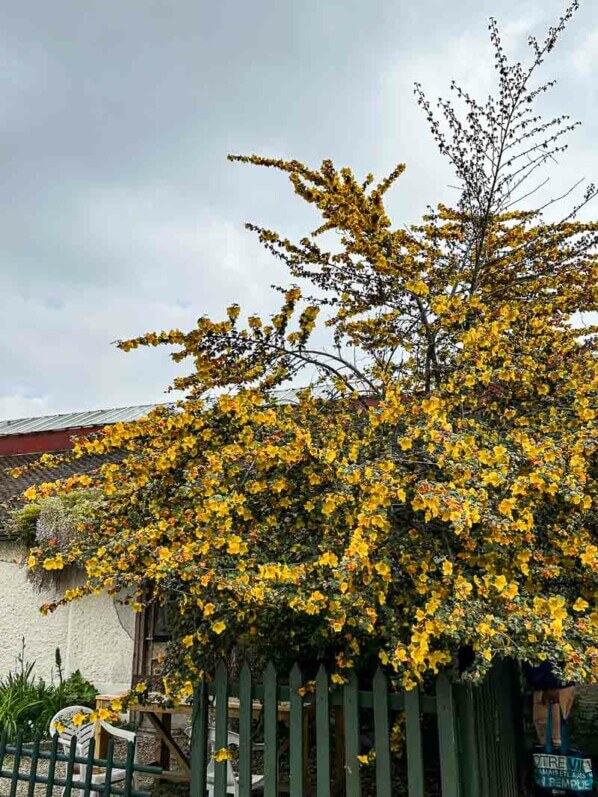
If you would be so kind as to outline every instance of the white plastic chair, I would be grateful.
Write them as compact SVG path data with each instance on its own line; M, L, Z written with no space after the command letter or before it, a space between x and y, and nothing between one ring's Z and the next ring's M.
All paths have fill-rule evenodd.
M237 774L233 769L231 761L227 759L226 764L226 796L239 797L239 779ZM207 791L208 797L214 797L215 765L213 754L207 766L206 781ZM264 785L264 774L251 774L251 791L262 789ZM231 731L228 731L228 746L239 747L239 734ZM212 753L215 751L215 728L211 727L208 730L208 740L209 748ZM264 750L264 743L254 743L252 746L253 751Z
M215 749L215 728L210 726L208 730L208 753L210 757L207 768L206 781L207 793L208 797L214 797L215 763L213 756ZM227 796L238 797L239 793L238 775L234 771L231 761L227 759L226 764L227 771L226 786L226 792ZM251 791L262 789L264 784L264 774L252 774ZM239 747L239 734L231 731L228 731L228 747ZM252 743L252 752L263 751L266 746L262 743ZM190 740L192 733L192 726L190 725L184 728L184 732Z
M92 739L95 735L96 723L88 722L80 726L73 725L72 718L79 713L87 715L93 713L89 707L81 706L69 706L56 713L50 723L50 734L52 738L58 733L59 742L62 746L65 753L69 754L72 737L76 737L76 756L81 757L87 757ZM123 739L129 742L134 742L137 735L133 732L118 728L102 720L99 725L111 736ZM126 770L116 768L111 771L110 782L115 783L124 780L126 776ZM98 773L93 773L91 780L92 784L105 784L106 771ZM85 764L78 764L78 780L84 781L87 768Z

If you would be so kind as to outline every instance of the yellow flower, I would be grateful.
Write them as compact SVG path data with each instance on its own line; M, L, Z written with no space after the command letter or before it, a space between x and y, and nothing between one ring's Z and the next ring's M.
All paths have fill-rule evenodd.
M390 575L391 569L387 562L378 562L375 564L375 568L378 574L385 578Z
M227 552L230 554L237 554L241 552L242 543L242 539L240 536L234 535L228 539L228 543Z
M405 286L408 290L417 295L423 297L428 295L430 291L428 285L421 279L415 280L406 282Z
M214 753L214 761L218 763L232 759L231 752L226 748L221 748Z
M219 635L226 629L226 625L223 621L219 620L212 625L212 630L213 630L215 634Z
M507 578L503 575L498 575L494 580L494 585L498 592L502 592L505 588L507 584Z
M461 598L465 598L469 596L473 590L472 584L466 579L459 575L455 583L455 591Z
M574 611L581 612L588 608L589 604L587 601L580 597L578 597L572 607Z
M452 575L453 571L453 565L451 561L447 560L445 560L442 564L442 571L444 576L448 577Z
M515 505L515 499L503 499L498 505L499 512L510 517L512 516L512 512Z
M194 689L193 685L191 681L187 680L184 684L179 693L180 699L188 697L193 693Z
M194 636L193 634L189 634L182 638L182 641L181 639L183 645L188 648L192 646L194 642Z
M499 486L503 478L495 471L491 471L486 473L482 477L482 483L485 485Z

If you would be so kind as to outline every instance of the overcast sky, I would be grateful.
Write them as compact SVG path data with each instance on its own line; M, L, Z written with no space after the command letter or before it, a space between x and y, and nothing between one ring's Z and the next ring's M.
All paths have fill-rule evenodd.
M487 18L494 13L502 24L508 52L525 55L527 34L543 32L564 6L558 0L240 0L21 0L3 7L0 29L0 254L1 260L0 419L159 401L174 371L164 351L120 353L110 341L155 329L192 326L199 314L219 314L227 304L237 300L249 311L266 311L274 305L267 289L279 270L242 226L247 219L299 235L314 221L279 174L226 162L229 151L295 157L315 165L326 156L361 173L385 174L399 161L408 166L389 202L396 223L414 222L427 203L450 198L450 172L437 154L413 97L413 81L420 80L433 97L445 93L451 77L484 94L492 87L491 57L487 37ZM582 177L598 179L598 2L586 0L545 68L545 77L558 77L560 83L545 103L546 112L567 112L584 123L553 176L550 192Z

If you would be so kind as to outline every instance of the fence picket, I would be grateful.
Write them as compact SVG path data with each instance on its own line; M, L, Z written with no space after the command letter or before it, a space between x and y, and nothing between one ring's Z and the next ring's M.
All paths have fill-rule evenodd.
M41 734L38 730L35 734L30 759L29 780L28 797L34 797L37 774L37 769L39 754L39 750L41 738Z
M104 787L102 793L104 797L108 797L111 792L111 781L113 765L114 747L114 742L113 738L109 738L107 745L106 754L105 778Z
M224 750L228 751L228 673L224 662L220 661L216 669L215 680L215 754ZM214 797L226 797L227 786L228 760L214 761Z
M207 685L204 677L195 691L193 705L191 741L190 761L191 771L191 795L205 796L206 788L208 745L208 716L209 710Z
M278 790L278 752L277 725L278 717L277 694L277 673L271 661L267 666L264 675L264 705L263 709L264 723L264 741L265 745L264 758L264 797L276 797Z
M0 737L0 771L2 770L3 766L6 749L8 735L6 729L4 729Z
M239 797L251 797L252 774L252 675L249 665L245 663L240 673L239 690Z
M21 755L22 751L23 736L23 732L21 729L17 735L13 765L13 772L11 782L10 797L15 797L17 789Z
M67 769L64 789L62 797L70 797L72 790L72 785L74 777L75 762L75 758L77 754L77 737L73 734L70 741L67 764Z
M127 743L127 754L125 768L125 776L124 787L125 797L129 797L130 793L132 789L134 769L135 744L132 740Z
M454 701L452 685L447 674L442 672L437 681L437 705L439 748L440 757L442 797L460 797L459 773Z
M303 698L299 691L304 683L300 667L295 663L292 669L289 680L290 690L290 731L290 751L289 755L290 773L290 797L303 797L304 789L304 775L303 724L304 720L303 713Z
M91 787L93 775L95 746L95 740L92 736L88 750L85 774L85 785L84 794L87 795L91 794Z
M329 680L325 667L320 665L316 679L316 779L317 797L330 797L330 786L331 782L330 771L330 717L329 694Z
M424 778L421 724L420 696L418 687L405 692L405 714L408 791L409 797L424 797Z
M59 738L57 733L53 736L50 757L47 779L46 797L52 797L55 781L56 756L57 756Z
M488 797L482 786L478 752L481 741L476 730L476 724L475 703L473 689L478 688L468 684L462 684L457 687L455 695L459 709L459 717L460 737L462 742L461 759L467 767L467 776L462 784L464 797Z
M373 679L374 734L374 741L376 772L376 797L392 797L391 778L390 740L389 723L388 686L386 677L380 668L378 668Z
M351 671L344 686L345 740L346 797L361 797L361 783L358 757L360 753L359 740L359 705L358 682L355 672Z

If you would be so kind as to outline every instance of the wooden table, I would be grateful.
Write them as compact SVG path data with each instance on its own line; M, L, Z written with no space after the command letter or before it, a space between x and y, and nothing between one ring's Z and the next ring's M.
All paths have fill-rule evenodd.
M160 744L159 765L164 771L161 777L172 780L185 781L190 781L191 775L190 763L188 757L182 750L172 735L171 724L173 714L192 716L192 706L188 704L183 704L176 707L166 707L157 703L148 704L131 704L127 707L129 712L136 712L147 715L148 719L154 728ZM109 735L103 728L101 724L97 722L95 734L95 745L96 757L104 758L106 753ZM118 695L104 695L96 696L96 710L103 708L109 708L112 701L119 699ZM288 723L290 715L290 703L280 702L278 706L278 719ZM231 696L228 701L228 716L234 718L239 717L239 699ZM262 711L263 706L261 701L255 699L252 704L253 717L258 718ZM181 772L172 772L170 768L172 754L180 761Z

